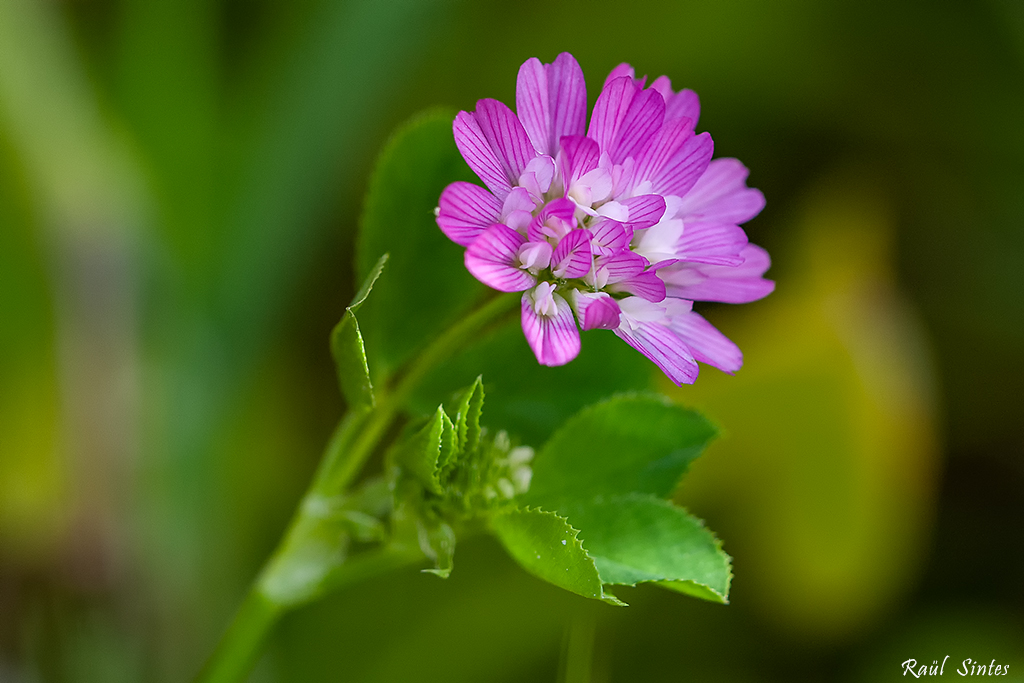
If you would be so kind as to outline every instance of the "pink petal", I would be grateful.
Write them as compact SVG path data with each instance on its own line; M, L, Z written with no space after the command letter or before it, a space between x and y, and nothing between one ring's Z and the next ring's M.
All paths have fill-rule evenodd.
M694 91L687 89L682 89L671 98L665 97L665 121L686 121L690 131L697 127L697 121L700 117L700 99Z
M584 294L576 290L574 292L578 316L581 321L582 330L601 329L615 329L620 323L620 309L615 300L605 293Z
M558 156L559 169L564 182L566 191L585 174L597 168L600 156L600 150L598 144L592 139L582 136L566 136L560 139L561 149Z
M568 363L578 355L580 348L580 338L570 306L558 293L553 295L557 310L554 316L541 316L536 313L530 292L525 292L522 297L521 312L521 321L524 334L539 363L546 366L559 366Z
M654 90L660 93L667 104L675 95L674 91L672 89L670 79L666 76L663 75L654 80L649 87Z
M630 104L638 91L629 77L619 77L608 81L599 96L593 110L587 136L596 141L603 153L609 153L617 137L618 130L629 109Z
M693 136L693 132L686 121L674 120L665 123L654 142L644 150L643 154L638 159L634 170L633 181L633 187L641 185L646 181L653 181L679 152L684 144Z
M529 162L518 180L519 186L527 189L529 193L540 201L544 194L549 190L555 172L555 163L552 157L543 154L535 157Z
M593 236L591 247L594 254L610 256L628 248L629 243L633 235L632 227L623 224L615 220L599 216L589 228Z
M654 194L646 194L627 199L622 202L628 209L629 214L627 221L630 227L634 230L644 229L652 226L662 219L666 209L666 204L663 196Z
M739 370L742 366L743 356L739 348L723 334L696 312L690 311L670 317L670 329L688 346L696 360L711 365L731 374Z
M502 205L501 214L503 217L508 215L514 211L526 211L531 213L537 207L538 203L530 194L526 188L518 187L514 187L505 198Z
M552 109L552 121L549 153L553 156L557 149L560 139L564 136L582 136L585 132L587 107L586 87L582 69L571 54L562 52L548 68L549 97Z
M536 209L538 203L525 187L515 187L505 196L500 215L500 222L524 234L527 227L534 217L532 212Z
M466 267L474 277L488 286L503 292L522 291L532 286L536 280L534 276L518 267L517 254L525 239L522 235L505 225L495 224L482 233L466 250L464 259Z
M666 286L654 270L649 270L608 286L608 290L614 292L626 292L653 302L663 301L666 297Z
M690 264L659 271L660 275L666 283L668 296L700 301L715 301L727 303L748 303L762 298L772 292L775 286L773 281L763 279L762 275L770 267L770 259L766 251L756 245L748 244L739 254L745 260L741 265L733 267L701 264Z
M550 106L546 67L536 58L529 58L520 68L517 79L516 98L516 112L537 152L544 154L551 154L550 145Z
M548 202L529 224L527 231L528 238L532 241L539 241L551 236L547 234L551 229L545 229L551 219L557 221L559 237L573 229L576 205L570 200L563 197Z
M748 243L747 235L742 228L733 224L724 224L691 222L684 224L683 234L676 245L678 258L682 260L724 266L737 266L743 263L741 253Z
M536 242L528 241L518 250L518 259L520 267L535 272L549 267L551 262L552 252L552 246L546 241L542 241Z
M558 243L552 255L552 273L558 278L579 278L590 272L592 264L592 257L590 245L592 234L587 230L574 230L563 237Z
M661 93L666 103L666 122L684 119L689 120L688 126L692 131L699 119L700 109L699 99L694 91L685 88L678 93L673 92L670 80L665 76L661 76L652 83L650 88L656 90Z
M629 251L624 251L613 255L598 258L595 264L595 269L608 269L608 283L612 284L626 280L637 276L645 270L648 264L645 258Z
M662 169L651 178L654 191L664 195L684 196L695 184L708 167L713 151L713 141L708 133L702 133L688 138Z
M556 143L564 135L583 135L587 128L587 83L583 76L583 70L573 56L567 52L561 52L548 69L548 87L551 94L551 106L555 113L551 134L552 141Z
M493 99L478 100L475 115L476 121L484 137L496 156L510 185L515 185L529 163L537 154L525 130L517 117L505 104Z
M662 125L665 108L664 101L659 92L652 90L643 91L629 78L623 77L611 80L599 96L594 108L588 135L598 143L602 152L608 153L612 163L620 164L628 157L635 157L652 141Z
M672 98L666 98L666 121L686 119L690 121L689 125L691 129L695 128L698 122L700 114L700 103L698 95L693 90L687 89L683 89Z
M631 80L635 80L635 70L627 63L621 63L614 68L609 74L602 87L602 90L608 87L611 82L616 79L625 77Z
M494 195L479 186L460 181L448 185L440 195L437 222L442 231L454 242L463 246L468 246L487 227L497 221L502 208L501 203Z
M664 100L657 91L647 90L638 94L633 100L619 129L616 143L609 152L614 163L620 163L629 157L638 157L644 148L651 144L663 124L665 108Z
M456 145L468 165L493 193L502 201L512 188L512 183L501 162L482 131L473 113L460 111L453 124L453 132Z
M653 271L658 271L659 269L667 267L682 262L682 259L667 259L655 262L650 265L649 269Z
M553 64L545 65L535 58L526 61L520 69L517 82L516 105L519 117L536 150L541 154L555 155L559 139L564 135L582 135L585 128L586 106L586 94L583 73L575 59L569 53L561 53Z
M685 343L667 327L657 322L638 322L632 327L624 321L615 330L615 334L639 351L661 369L670 380L678 386L685 384L693 384L699 372L697 364Z
M745 166L736 159L724 158L711 161L706 171L682 199L679 209L684 219L691 217L739 224L751 219L763 209L765 201L761 191L746 186L746 180L749 172Z

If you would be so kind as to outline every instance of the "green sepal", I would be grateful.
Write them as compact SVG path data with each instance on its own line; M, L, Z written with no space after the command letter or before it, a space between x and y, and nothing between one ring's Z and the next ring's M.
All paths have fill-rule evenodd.
M381 273L389 255L385 254L379 258L339 321L332 331L330 339L331 352L335 362L340 389L350 409L354 411L372 408L374 404L374 397L369 368L362 336L355 313L366 300L374 284Z
M482 376L478 376L472 385L464 391L456 406L454 422L458 439L458 453L463 454L469 454L474 452L479 444L481 428L480 423L484 399Z
M374 361L374 371L389 375L412 358L417 351L462 317L488 289L462 266L464 248L448 239L438 226L434 212L443 189L454 181L477 181L458 150L452 135L452 123L457 113L454 109L424 111L399 127L381 151L368 182L355 248L357 273L369 274L377 255L390 253L389 276L380 285L363 313L367 346Z
M444 470L458 458L458 443L456 431L456 426L445 412L441 410L442 429L440 453L435 474L439 478Z
M616 605L625 605L613 595L604 590L603 583L594 560L583 546L579 538L579 531L572 526L567 519L554 513L533 508L508 509L494 516L491 521L491 528L513 559L528 572L543 580L582 596L607 602Z
M443 451L446 422L452 424L440 405L430 420L420 429L404 440L396 449L393 456L395 462L422 484L427 490L436 495L441 495L443 491L438 475L440 459ZM451 441L449 428L448 450Z

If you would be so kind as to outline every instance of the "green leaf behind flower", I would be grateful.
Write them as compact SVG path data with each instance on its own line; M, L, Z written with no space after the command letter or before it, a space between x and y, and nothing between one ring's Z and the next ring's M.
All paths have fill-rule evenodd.
M382 253L390 253L389 275L378 287L363 316L366 344L370 352L370 368L374 377L389 373L458 318L487 289L468 273L463 265L462 248L449 240L436 225L434 211L445 185L457 180L476 181L455 145L451 128L456 112L449 110L434 110L423 113L400 128L381 152L369 183L356 248L357 271L363 278L372 271L375 259Z

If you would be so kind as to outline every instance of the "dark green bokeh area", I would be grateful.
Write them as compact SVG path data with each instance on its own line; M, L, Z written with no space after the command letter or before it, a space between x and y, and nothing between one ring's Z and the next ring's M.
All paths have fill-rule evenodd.
M594 604L529 577L485 537L460 544L448 581L411 570L371 580L285 617L270 640L252 681L555 681L564 662L568 624L593 628L592 681L877 681L902 677L901 661L949 658L946 677L965 659L1011 665L1010 681L1024 677L1024 115L1024 5L1014 0L963 2L528 2L184 0L0 0L0 681L185 681L195 675L288 519L342 410L327 337L354 293L357 225L373 160L395 127L426 107L470 108L482 96L513 103L516 71L524 59L572 51L585 71L591 105L608 71L621 61L699 92L717 155L741 158L769 202L747 233L772 253L777 292L756 305L698 307L745 350L746 366L733 378L706 367L694 388L666 389L674 400L703 409L724 435L695 466L676 499L709 522L734 558L732 605L715 605L649 586L617 592L630 608ZM536 447L567 413L601 397L588 376L510 365L487 374L489 412ZM427 411L495 360L478 351L456 359L414 398ZM607 367L617 387L658 382L652 365ZM618 339L597 331L583 336L584 353L620 357ZM528 382L565 382L566 405L533 400ZM532 362L515 330L493 341L514 363Z

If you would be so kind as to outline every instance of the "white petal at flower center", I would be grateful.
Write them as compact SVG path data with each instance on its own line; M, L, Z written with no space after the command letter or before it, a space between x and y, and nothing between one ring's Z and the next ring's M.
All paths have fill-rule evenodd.
M537 315L549 317L554 316L557 312L557 306L554 300L554 295L555 287L552 283L544 282L540 282L535 288L532 295L534 306L534 310Z
M630 329L636 329L639 323L646 322L660 321L665 315L665 308L663 304L651 302L639 297L631 296L618 301L621 312L620 322Z
M549 266L552 253L552 248L550 244L546 242L527 242L519 249L518 258L522 269L537 271Z

